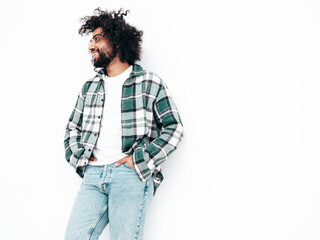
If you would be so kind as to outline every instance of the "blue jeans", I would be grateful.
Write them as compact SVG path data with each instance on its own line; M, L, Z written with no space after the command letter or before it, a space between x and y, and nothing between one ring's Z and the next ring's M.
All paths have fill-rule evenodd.
M109 222L111 240L130 240L143 239L144 224L146 213L151 201L153 194L153 182L152 177L148 178L146 182L142 182L133 168L125 164L117 167L113 164L102 166L87 166L82 183L76 197L66 230L65 236L65 240L89 240L98 239L104 228Z

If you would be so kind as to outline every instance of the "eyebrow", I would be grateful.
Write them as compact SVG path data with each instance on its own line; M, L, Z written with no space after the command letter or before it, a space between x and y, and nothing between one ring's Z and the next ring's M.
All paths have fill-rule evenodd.
M103 37L103 35L99 33L100 34L95 34L92 38L93 40L96 36L100 36L99 35Z

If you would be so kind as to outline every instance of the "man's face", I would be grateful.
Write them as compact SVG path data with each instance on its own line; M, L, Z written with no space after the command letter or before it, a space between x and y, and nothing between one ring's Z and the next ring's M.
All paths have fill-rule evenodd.
M92 38L89 45L89 50L92 56L92 62L95 68L96 67L107 67L117 54L116 50L112 48L112 47L107 38L103 35L102 28L100 27L96 29L95 29L93 33L92 34Z

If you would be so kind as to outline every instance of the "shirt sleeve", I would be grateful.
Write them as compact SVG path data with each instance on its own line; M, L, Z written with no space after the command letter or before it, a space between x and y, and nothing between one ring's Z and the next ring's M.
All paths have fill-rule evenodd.
M78 166L81 165L81 161L85 161L83 154L85 150L84 146L81 143L81 137L82 125L83 115L84 103L83 90L81 90L78 96L76 104L72 112L68 122L66 128L64 139L65 154L65 158L69 164L75 168L78 173Z
M157 95L154 106L154 114L155 120L160 129L159 136L152 141L148 146L143 147L139 147L134 151L133 156L133 163L136 170L139 176L142 181L146 181L146 180L160 164L164 162L172 152L176 149L178 145L181 141L183 137L183 127L181 119L177 108L166 85L163 83L160 88L159 92Z

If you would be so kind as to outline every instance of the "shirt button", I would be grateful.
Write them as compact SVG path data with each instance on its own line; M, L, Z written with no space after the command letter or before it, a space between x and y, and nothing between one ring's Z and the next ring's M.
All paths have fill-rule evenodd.
M100 119L100 116L97 117Z
M88 149L89 152L91 152L91 149Z
M97 136L97 134L94 134L94 136Z

